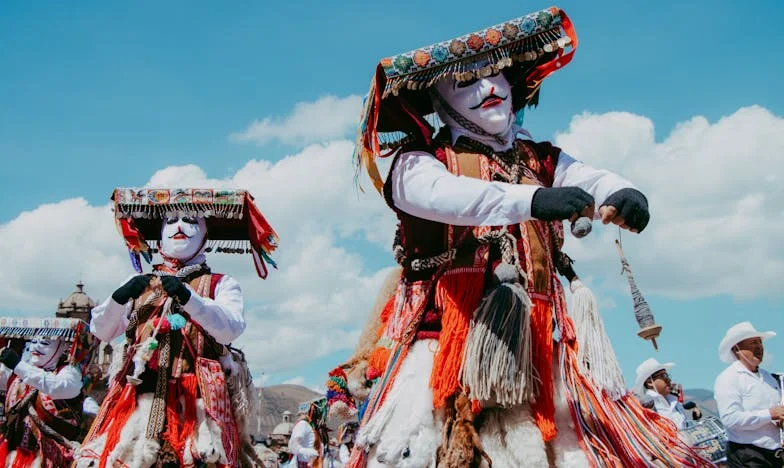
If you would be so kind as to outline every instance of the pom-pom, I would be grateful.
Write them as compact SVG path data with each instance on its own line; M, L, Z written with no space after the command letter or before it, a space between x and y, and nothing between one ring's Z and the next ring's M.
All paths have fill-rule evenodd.
M186 325L187 321L184 316L174 313L176 314L169 314L167 317L170 327L170 329L174 331L178 330L182 328Z

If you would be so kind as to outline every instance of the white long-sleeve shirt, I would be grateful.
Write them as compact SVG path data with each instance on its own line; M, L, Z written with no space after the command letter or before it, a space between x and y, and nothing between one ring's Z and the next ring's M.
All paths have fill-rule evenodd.
M773 422L769 411L772 407L780 405L781 397L778 383L774 377L764 369L760 368L757 374L751 372L739 361L735 361L716 378L714 394L721 420L726 429L728 439L733 442L744 444L750 444L763 448L773 450L779 448L779 430Z
M70 365L65 366L58 371L47 371L23 361L20 361L13 371L4 365L0 364L0 388L6 390L8 381L12 373L17 375L23 383L37 389L44 394L48 395L55 400L76 398L81 391L83 383L81 373L77 367Z
M463 226L494 226L514 224L532 219L531 204L534 194L540 187L533 185L523 185L477 179L453 174L431 154L421 151L412 151L401 154L390 176L393 202L397 208L411 215L437 222ZM598 218L598 209L610 195L623 188L635 188L628 180L607 170L595 169L561 151L555 171L553 187L579 187L593 196L597 210L594 217Z
M653 400L655 409L658 414L667 418L675 424L678 430L683 429L684 424L687 419L687 415L683 406L674 395L668 395L665 397L651 389L646 390L646 395L650 397Z
M244 303L241 289L237 281L228 275L224 275L215 286L215 299L199 296L188 284L184 283L191 293L191 297L183 307L184 311L188 313L191 319L197 323L219 343L224 344L229 344L241 335L246 326L244 315ZM110 341L124 333L127 328L134 301L130 300L124 305L118 304L111 296L93 309L90 330L95 336L104 341Z
M318 452L315 448L315 433L313 429L306 420L301 420L293 426L288 445L289 450L296 458L299 462L310 462L318 457Z

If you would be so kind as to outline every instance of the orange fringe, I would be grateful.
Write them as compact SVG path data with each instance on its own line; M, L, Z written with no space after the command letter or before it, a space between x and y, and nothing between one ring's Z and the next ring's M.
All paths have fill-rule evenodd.
M435 304L442 312L442 327L439 337L439 347L434 359L434 366L431 374L430 385L433 391L433 403L435 408L441 408L445 406L447 399L459 389L459 376L462 365L466 338L469 331L471 318L482 297L484 286L484 275L481 271L480 272L447 273L437 281L435 296Z
M134 385L126 384L120 399L110 411L106 418L107 423L107 439L100 460L99 468L105 468L108 460L109 455L119 441L122 430L130 417L136 408L136 390Z
M557 429L555 423L554 391L552 366L553 362L553 320L552 309L549 302L542 299L532 298L533 306L531 313L531 323L532 353L533 365L539 378L538 389L536 399L531 405L534 419L542 434L543 440L547 442L553 440L557 434Z
M368 366L377 369L380 373L385 369L389 360L390 354L390 349L382 347L378 347L373 350L368 359Z
M377 332L377 338L382 336L390 318L394 312L396 301L396 293L392 295L385 305L380 314L380 319L381 325Z
M180 382L180 390L183 397L184 401L180 439L176 448L179 456L184 455L184 448L188 439L194 435L196 424L196 406L198 383L196 375L191 373L181 375Z

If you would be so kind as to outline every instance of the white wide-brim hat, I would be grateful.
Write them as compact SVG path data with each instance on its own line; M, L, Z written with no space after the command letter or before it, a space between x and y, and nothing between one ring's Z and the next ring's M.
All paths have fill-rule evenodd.
M735 345L744 340L759 337L764 341L777 335L772 331L758 332L749 321L745 321L732 326L727 331L718 348L720 359L724 362L729 364L737 360L732 350Z
M643 395L645 391L644 383L655 373L661 370L667 370L675 366L675 364L671 362L665 363L661 363L653 358L649 358L638 366L636 372L636 378L633 391L639 395Z

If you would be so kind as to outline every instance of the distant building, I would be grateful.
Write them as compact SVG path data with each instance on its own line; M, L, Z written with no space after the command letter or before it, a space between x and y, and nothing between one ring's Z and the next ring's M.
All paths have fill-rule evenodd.
M64 300L60 301L57 308L56 315L59 318L74 318L82 320L88 323L90 322L92 309L97 305L84 291L84 285L80 280L76 285L76 290Z
M107 382L108 370L111 363L114 351L109 342L99 342L92 360L88 366L87 374L92 382L86 393L93 398L100 404L107 391ZM96 305L95 301L85 293L83 284L80 280L76 285L76 290L65 299L59 301L56 312L56 318L74 318L82 320L89 324L92 310Z
M288 444L294 424L292 421L292 414L289 410L283 411L282 420L273 430L269 437L272 444L284 446Z

